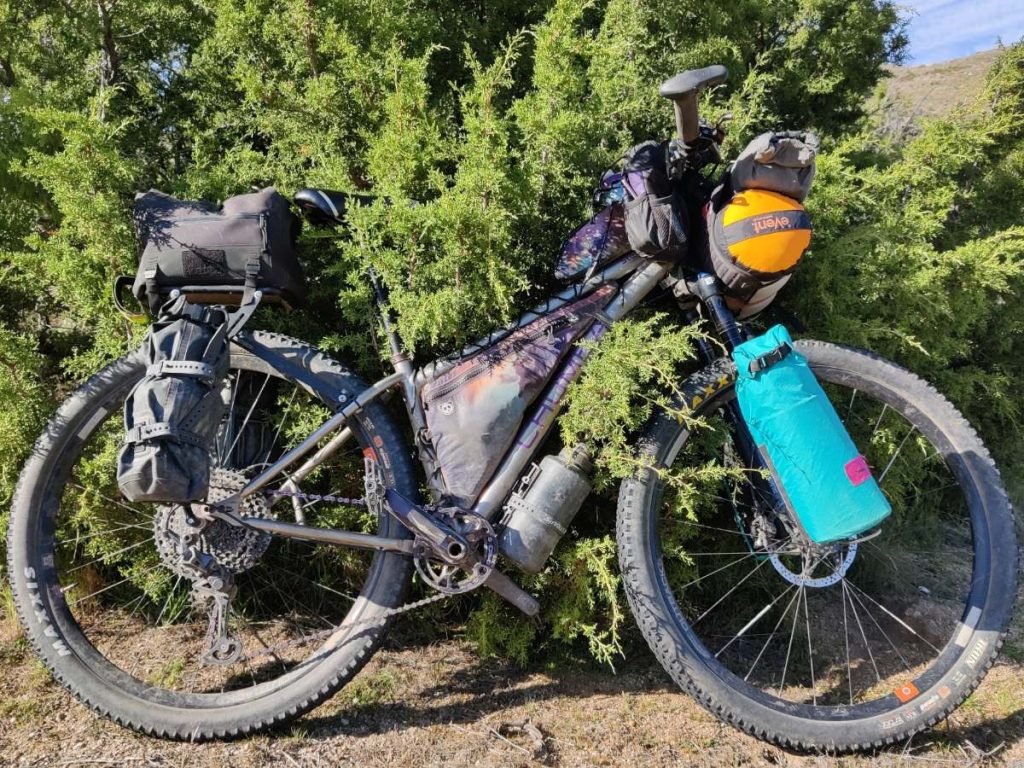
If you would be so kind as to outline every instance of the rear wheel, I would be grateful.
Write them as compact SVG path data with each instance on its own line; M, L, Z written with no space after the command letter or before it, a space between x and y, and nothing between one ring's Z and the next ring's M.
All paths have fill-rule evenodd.
M37 443L18 483L9 529L10 577L20 619L36 650L58 680L88 706L119 723L150 734L191 740L235 736L293 718L317 704L353 677L376 649L384 632L381 623L368 623L401 603L412 572L407 556L350 550L244 532L216 521L203 529L202 547L236 575L229 631L242 645L240 660L222 665L203 663L211 630L211 608L191 595L191 581L176 570L175 551L166 532L182 525L180 506L128 502L119 494L114 475L116 451L122 438L122 403L145 369L142 359L129 356L100 371L63 404ZM320 424L340 403L357 395L365 385L339 365L303 343L275 335L255 333L247 346L254 351L233 348L226 398L229 402L216 445L216 468L211 474L211 498L227 496ZM412 499L417 489L409 454L382 406L372 403L353 422L349 439L297 486L302 492L333 496L323 501L258 496L245 501L247 514L304 520L307 524L361 530L399 538L407 533L391 516L379 517L352 500L364 497L364 456L374 456L388 483ZM351 628L320 636L344 621Z
M671 676L717 716L748 732L787 747L844 751L894 743L948 715L977 686L999 651L1015 597L1017 552L1011 508L998 473L983 444L961 415L930 386L904 369L865 352L821 342L801 341L796 345L807 358L894 509L874 538L808 551L780 544L770 554L756 547L759 514L748 474L737 457L723 408L733 399L734 368L721 359L685 382L682 407L699 420L685 424L665 414L656 419L644 442L651 467L621 487L618 517L619 554L629 603L649 645Z

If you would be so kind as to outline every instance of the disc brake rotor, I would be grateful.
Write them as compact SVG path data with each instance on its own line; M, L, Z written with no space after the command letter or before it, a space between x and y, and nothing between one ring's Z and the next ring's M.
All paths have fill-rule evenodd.
M786 581L799 587L810 587L819 588L831 586L839 582L850 568L856 556L858 544L854 541L847 544L834 546L831 552L827 551L819 553L805 552L801 553L802 572L798 573L789 568L782 560L778 553L772 553L769 558L774 568ZM823 576L814 577L813 573L822 566L830 570ZM845 552L837 564L833 560L845 547Z

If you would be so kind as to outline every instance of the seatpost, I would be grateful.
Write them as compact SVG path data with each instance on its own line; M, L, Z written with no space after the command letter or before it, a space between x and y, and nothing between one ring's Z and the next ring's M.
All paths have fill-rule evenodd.
M380 317L391 351L391 361L397 371L405 363L409 363L409 358L402 346L397 334L392 327L392 320L390 308L387 303L387 298L375 269L371 266L367 270L371 284L374 303Z

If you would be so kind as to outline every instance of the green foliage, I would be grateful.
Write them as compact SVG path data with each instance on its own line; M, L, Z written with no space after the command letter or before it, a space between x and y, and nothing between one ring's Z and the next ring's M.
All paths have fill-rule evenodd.
M598 468L597 488L604 488L634 474L640 462L633 439L655 410L669 408L672 397L678 393L681 366L694 358L692 341L698 334L693 326L673 327L669 316L659 313L642 320L627 320L617 325L599 342L580 379L570 390L568 406L560 421L564 443L571 445L581 443L596 448L595 463Z
M945 119L932 121L904 147L879 147L872 133L858 134L842 142L823 158L809 205L816 228L815 246L784 299L799 315L809 321L814 335L867 347L903 363L932 382L961 408L1002 460L1007 472L1019 479L1019 463L1013 460L1021 448L1021 404L1024 400L1020 359L1024 313L1020 300L1024 286L1024 245L1020 176L1013 181L1024 147L1019 121L1024 107L1024 45L1005 50L976 104Z
M506 320L550 286L550 264L562 238L589 215L589 194L601 172L638 140L669 135L672 110L655 94L658 81L680 70L720 61L730 67L731 83L705 98L707 115L736 114L731 148L767 127L812 127L824 133L828 145L811 205L817 229L815 250L784 299L820 336L874 347L925 373L967 410L1003 458L1019 449L1021 312L1019 308L1023 153L1021 50L1006 51L976 109L930 125L906 147L884 146L863 126L862 99L906 45L894 6L886 0L750 0L714 5L687 0L562 0L408 3L361 0L148 0L122 4L111 0L0 0L0 501L6 509L19 468L45 415L75 382L136 343L139 329L112 311L107 292L114 274L133 269L134 249L129 213L133 192L155 186L172 193L216 199L270 183L288 195L301 186L322 186L388 197L350 213L350 238L305 236L303 243L312 296L306 312L268 313L259 322L319 342L371 377L380 371L363 270L372 263L387 282L403 339L422 361ZM563 424L563 439L592 444L606 490L636 466L630 438L673 389L688 358L692 333L653 315L614 329L575 387ZM623 611L605 502L599 500L535 582L558 641L584 640L594 656L609 662L620 647ZM535 628L512 619L506 607L486 598L468 626L481 649L525 659L536 643ZM722 480L697 470L669 479L681 514L700 515L701 488ZM86 528L110 479L98 464L75 516ZM117 552L117 541L95 542L100 552Z

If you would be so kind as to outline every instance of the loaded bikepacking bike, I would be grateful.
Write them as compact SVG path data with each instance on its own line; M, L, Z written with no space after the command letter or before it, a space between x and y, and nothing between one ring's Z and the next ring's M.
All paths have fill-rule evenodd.
M660 88L675 105L679 139L631 152L624 174L609 174L602 184L603 211L568 241L557 270L568 286L519 320L457 354L414 369L381 309L395 372L368 387L336 360L296 339L240 328L241 322L201 325L221 309L182 308L183 298L202 300L204 290L183 287L169 297L191 332L177 331L170 349L161 319L143 349L100 370L62 405L33 449L17 488L9 530L10 576L20 618L35 649L59 681L96 712L148 734L188 740L238 736L297 717L348 683L370 657L396 614L486 586L532 617L540 606L505 573L506 562L538 572L590 490L588 452L572 445L532 463L593 343L660 287L718 338L698 343L705 366L682 383L672 410L658 413L638 441L642 467L618 491L617 540L625 593L644 638L673 679L714 714L759 738L804 749L853 750L894 742L945 717L975 688L997 655L1014 601L1017 554L1011 509L997 470L972 427L939 393L912 373L869 352L820 341L791 341L782 327L757 337L739 320L767 303L806 245L810 230L800 204L813 171L812 138L777 135L751 147L713 194L702 170L718 162L723 131L697 120L697 94L726 77L722 66L678 74ZM143 416L194 385L208 388L219 406L185 419L190 433ZM305 189L295 197L310 219L340 223L346 199L341 193ZM397 389L416 444L412 451L381 399ZM161 501L155 480L184 467L181 502ZM259 267L247 269L239 317L273 289L253 291ZM405 602L414 571L428 588L428 598ZM201 354L230 339L230 354L213 363ZM158 270L146 269L140 295L159 286ZM178 259L211 255L196 246Z

